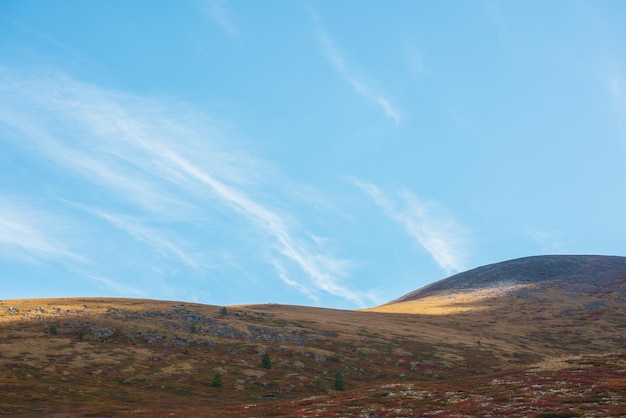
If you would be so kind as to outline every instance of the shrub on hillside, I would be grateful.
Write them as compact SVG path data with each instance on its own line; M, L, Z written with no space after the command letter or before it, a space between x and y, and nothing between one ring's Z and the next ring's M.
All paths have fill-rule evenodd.
M222 377L220 372L218 370L215 374L213 381L211 385L213 387L217 388L221 388L223 385Z
M262 367L268 369L272 368L271 367L271 359L269 354L267 351L263 354L262 361Z
M335 374L334 387L336 390L343 391L344 389L344 381L342 373L339 371L338 370Z
M326 386L325 382L321 377L317 377L315 384L316 389L324 391L326 391Z

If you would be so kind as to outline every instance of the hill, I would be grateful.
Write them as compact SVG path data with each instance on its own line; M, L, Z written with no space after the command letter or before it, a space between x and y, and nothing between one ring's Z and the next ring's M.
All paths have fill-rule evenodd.
M179 302L127 299L95 298L9 300L0 301L0 416L103 416L364 417L419 417L622 416L626 408L626 359L624 355L626 320L626 276L617 273L619 260L604 257L571 259L551 256L524 259L518 270L506 262L478 271L478 276L439 282L415 299L404 299L362 312L271 304L221 307ZM535 271L502 285L503 272ZM269 354L272 367L264 367L263 356ZM222 386L214 383L219 374ZM559 265L547 271L545 265ZM497 272L487 278L485 271Z
M551 281L562 281L564 285L575 287L581 286L590 289L594 288L599 289L605 286L611 286L614 281L626 278L626 257L589 255L548 255L527 257L491 264L460 273L434 283L410 293L390 303L409 301L433 295L438 293L462 290L476 290L488 288L505 287L533 284Z

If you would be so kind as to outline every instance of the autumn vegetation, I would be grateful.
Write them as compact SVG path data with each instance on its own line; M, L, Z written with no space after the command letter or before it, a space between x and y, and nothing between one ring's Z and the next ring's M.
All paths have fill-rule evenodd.
M450 292L422 301L404 301L403 307L387 305L367 311L348 311L272 304L222 307L166 301L95 298L7 300L0 302L0 414L19 416L108 416L321 417L350 416L389 417L473 417L622 416L626 410L626 313L625 306L626 282L625 278L592 290L555 283L538 283L506 289Z

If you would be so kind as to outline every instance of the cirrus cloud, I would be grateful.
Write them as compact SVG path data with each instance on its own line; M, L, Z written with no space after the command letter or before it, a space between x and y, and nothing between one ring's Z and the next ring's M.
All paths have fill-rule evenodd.
M140 96L107 89L75 80L65 75L40 72L30 74L5 68L0 70L0 128L7 132L3 139L16 147L26 147L32 151L28 158L42 161L76 188L56 183L56 202L60 206L82 209L86 217L81 220L91 226L99 219L98 227L111 233L111 228L124 233L131 251L147 246L157 259L174 258L184 267L204 271L207 276L215 269L215 260L202 260L203 254L221 252L219 241L205 238L220 233L229 240L236 240L234 232L248 229L245 240L255 237L259 242L257 253L239 253L239 262L246 264L248 258L260 258L287 284L308 296L327 293L363 307L368 296L343 284L350 274L351 261L328 252L321 240L310 239L314 235L290 208L308 204L292 194L293 186L281 177L271 165L232 145L235 141L221 130L217 121L175 101ZM42 239L21 246L40 247L39 253L69 256ZM94 267L88 278L98 277L101 284L114 283Z
M456 273L465 269L466 259L469 254L467 237L468 231L451 217L443 206L431 200L420 199L412 193L406 190L402 190L396 194L395 200L376 185L353 179L353 184L359 188L379 206L383 209L384 213L403 227L405 232L414 239L417 244L429 253L438 266L448 274Z

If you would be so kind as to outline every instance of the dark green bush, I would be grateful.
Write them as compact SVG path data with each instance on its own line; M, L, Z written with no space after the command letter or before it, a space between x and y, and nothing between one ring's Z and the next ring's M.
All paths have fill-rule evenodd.
M262 367L268 369L270 369L272 364L271 363L271 359L269 354L267 351L263 354L262 361Z
M217 388L221 388L223 385L222 377L220 372L218 370L215 374L213 381L211 385L213 387Z
M342 373L339 371L338 370L335 374L334 387L336 390L343 391L344 389L344 381Z

